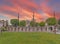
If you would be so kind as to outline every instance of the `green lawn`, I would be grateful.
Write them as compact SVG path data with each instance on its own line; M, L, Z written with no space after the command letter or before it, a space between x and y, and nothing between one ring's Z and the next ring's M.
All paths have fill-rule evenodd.
M43 32L4 32L3 34L2 32L2 36L0 33L0 44L60 44L60 35L54 34Z

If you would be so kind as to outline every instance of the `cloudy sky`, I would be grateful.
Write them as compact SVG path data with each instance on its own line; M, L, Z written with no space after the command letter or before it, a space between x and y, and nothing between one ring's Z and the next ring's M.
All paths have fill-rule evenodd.
M34 11L34 13L36 22L37 21L41 21L46 19L50 17L53 17L54 16L54 12L55 12L56 18L59 19L60 15L60 0L0 0L0 19L11 19L16 18L16 20L18 16L18 12L20 16L20 20L32 20L32 17Z

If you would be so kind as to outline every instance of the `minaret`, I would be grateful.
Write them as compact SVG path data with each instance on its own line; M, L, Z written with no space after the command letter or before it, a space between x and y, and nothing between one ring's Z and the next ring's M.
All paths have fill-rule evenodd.
M33 17L32 15L33 19L32 17L33 25L34 27L35 25L35 20L34 16L35 18L34 13L33 11Z
M18 21L19 19L19 12L18 14Z
M34 17L34 13L33 11L33 16L32 21L35 21Z
M19 12L18 14L18 23L19 21ZM18 25L19 27L19 22Z
M55 10L53 16L55 19Z

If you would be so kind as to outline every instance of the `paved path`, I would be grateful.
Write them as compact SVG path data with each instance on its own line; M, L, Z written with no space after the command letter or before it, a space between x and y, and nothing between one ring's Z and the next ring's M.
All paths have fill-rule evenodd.
M56 34L60 34L60 32L56 32Z
M60 30L59 29L56 33L56 34L60 34Z

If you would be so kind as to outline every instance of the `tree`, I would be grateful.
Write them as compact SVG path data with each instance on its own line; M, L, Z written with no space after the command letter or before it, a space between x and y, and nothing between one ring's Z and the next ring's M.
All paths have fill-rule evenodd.
M60 20L59 18L58 23L60 26Z
M29 23L31 24L29 25L33 27L37 25L37 23L33 21L32 21Z
M6 27L2 27L0 28L1 34L2 36L2 32L7 31Z
M32 21L30 22L30 26L35 27L39 26L39 23Z
M39 26L41 26L41 30L42 32L42 28L45 26L45 22L41 22L40 21Z
M48 25L56 25L57 21L56 18L48 18L46 21Z
M11 21L10 21L13 26L19 26L19 20L17 19L11 19Z
M48 18L46 21L48 25L52 26L54 27L51 27L51 31L52 29L53 28L55 28L55 26L57 23L57 22L56 18ZM53 29L55 31L52 32L56 33L56 29Z
M21 23L19 24L21 27L26 26L26 22L27 21L23 20L19 22Z
M19 20L17 19L11 19L10 23L13 24L11 25L15 27L15 31L16 31L16 27L19 26Z
M40 25L39 24L37 21L35 24L36 27Z
M22 28L22 32L23 31L23 27L27 26L26 25L26 22L27 21L23 20L19 22L21 23L19 24Z
M33 32L35 28L33 28L37 26L37 23L35 21L31 21L30 24L30 25L33 29Z

